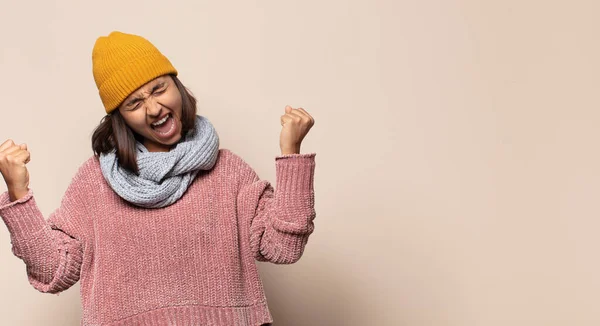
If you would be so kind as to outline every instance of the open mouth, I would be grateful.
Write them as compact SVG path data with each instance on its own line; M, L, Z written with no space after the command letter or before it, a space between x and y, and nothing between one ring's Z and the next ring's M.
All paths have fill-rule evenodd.
M151 124L151 128L158 134L162 136L167 136L171 134L174 131L175 127L175 122L170 113L169 113L167 117L160 121L160 124L156 125L155 124Z

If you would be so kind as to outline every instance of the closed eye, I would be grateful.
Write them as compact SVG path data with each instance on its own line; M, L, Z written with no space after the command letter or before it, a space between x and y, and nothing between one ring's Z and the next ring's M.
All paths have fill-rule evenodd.
M151 92L152 93L163 93L166 88L164 83L160 83L160 84L154 86Z
M137 99L132 101L128 104L128 107L132 108L131 109L131 110L136 109L139 105L139 104L141 101L141 99Z

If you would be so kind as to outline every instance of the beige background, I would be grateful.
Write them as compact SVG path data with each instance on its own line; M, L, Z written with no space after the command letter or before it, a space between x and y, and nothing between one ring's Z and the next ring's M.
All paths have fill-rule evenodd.
M144 35L160 48L180 71L180 79L198 96L200 112L214 123L224 146L245 158L265 180L275 181L274 157L278 154L279 118L286 104L306 108L317 122L303 144L302 152L317 152L315 231L300 262L287 266L259 264L276 325L458 325L462 326L549 325L600 325L600 236L600 159L599 150L600 22L598 1L309 1L94 1L51 1L23 2L0 0L0 46L1 142L9 138L29 144L31 186L46 217L58 204L77 167L92 154L90 136L104 114L92 76L91 51L96 38L115 30ZM24 263L12 255L9 233L3 225L0 229L0 324L5 325L78 325L80 314L79 283L59 296L39 293L27 282Z

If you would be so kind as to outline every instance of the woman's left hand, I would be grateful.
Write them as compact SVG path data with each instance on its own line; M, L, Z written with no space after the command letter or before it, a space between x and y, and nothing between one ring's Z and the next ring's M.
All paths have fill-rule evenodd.
M285 114L281 116L280 122L281 120L282 130L280 136L280 146L282 155L289 154L299 154L302 141L308 132L314 124L314 118L302 108L294 109L289 105L285 107Z

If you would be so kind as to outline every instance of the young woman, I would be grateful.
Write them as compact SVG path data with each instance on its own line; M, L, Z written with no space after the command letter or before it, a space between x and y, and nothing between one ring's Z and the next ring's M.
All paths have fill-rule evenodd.
M282 264L292 264L301 257L309 236L313 232L315 215L313 183L316 153L300 154L301 142L315 122L305 110L286 107L281 119L282 128L280 139L281 155L275 157L276 185L260 179L252 168L231 150L219 149L218 135L209 121L196 113L196 100L179 80L172 64L156 47L143 37L115 31L96 40L92 56L94 77L106 114L92 136L93 155L81 165L70 183L58 208L46 220L36 204L26 167L31 157L26 144L17 145L10 139L0 145L0 169L8 190L0 195L0 214L10 233L14 254L25 262L29 282L39 291L59 294L81 279L82 325L263 325L273 322L256 265L256 260Z

